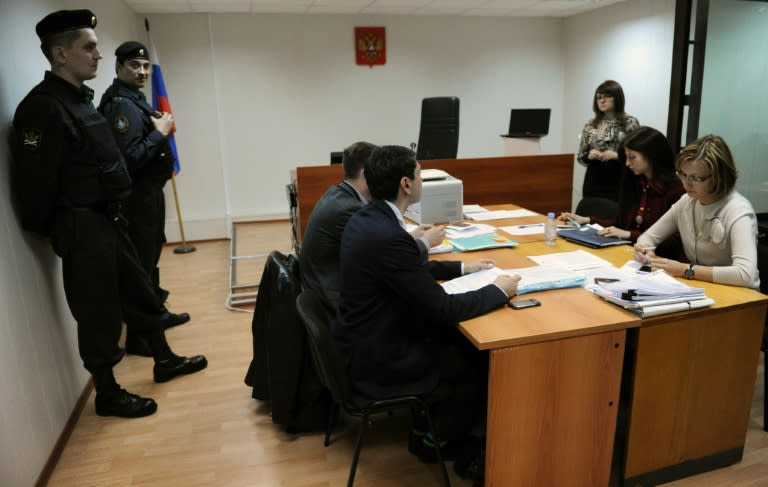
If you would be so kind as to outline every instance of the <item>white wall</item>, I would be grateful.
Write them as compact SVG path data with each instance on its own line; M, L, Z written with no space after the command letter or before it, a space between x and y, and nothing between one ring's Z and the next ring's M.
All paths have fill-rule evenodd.
M622 85L626 99L625 111L638 118L641 124L651 126L665 133L667 125L674 28L674 0L630 0L566 19L564 27L565 88L563 152L577 152L580 134L586 121L592 116L592 97L597 86L606 79L614 79ZM584 169L575 162L574 181L574 207L581 197Z
M506 130L510 107L553 107L550 135L543 140L543 153L575 152L581 128L591 114L591 98L597 84L612 77L625 86L628 112L664 132L666 126L673 31L674 0L632 0L566 19L540 19L319 15L149 15L153 34L178 123L177 139L183 168L177 184L188 240L225 236L230 219L286 218L287 210L285 191L289 170L298 165L326 164L330 153L358 140L406 145L417 140L421 98L429 96L455 95L461 98L460 157L497 156L504 151L499 135ZM371 68L354 65L353 27L362 25L378 25L387 27L388 64ZM179 240L174 212L169 212L168 239ZM574 202L580 197L582 170L576 167ZM167 204L174 208L169 190Z
M757 212L768 212L768 170L765 165L768 152L768 126L765 115L768 111L768 95L765 88L768 77L768 60L765 55L768 50L768 4L750 1L716 0L711 3L706 52L699 130L699 134L715 133L722 136L732 151L739 173L737 187L751 202Z
M0 41L3 63L0 73L0 184L0 285L0 406L0 484L4 487L27 487L33 485L59 436L88 378L77 352L75 323L68 310L61 285L60 264L47 242L21 231L9 200L10 191L8 178L9 156L6 142L15 107L29 90L40 81L48 65L39 49L39 42L33 27L46 13L63 8L91 8L98 16L97 32L102 51L113 52L119 42L135 35L133 14L119 0L85 1L0 0ZM101 65L101 75L89 84L100 94L111 82L112 66Z
M499 134L506 132L510 107L552 107L552 129L543 142L543 152L560 152L564 78L560 19L458 18L450 17L238 15L154 15L149 17L178 123L177 139L183 168L178 183L186 227L195 227L194 221L222 217L221 208L226 206L234 219L287 217L286 186L289 170L299 165L327 164L330 151L340 150L357 140L406 145L417 140L422 97L456 95L461 101L459 157L502 155L503 144ZM387 26L388 64L372 68L354 65L353 27L363 25ZM200 234L188 229L188 239L222 235ZM173 238L174 226L170 224L168 237Z

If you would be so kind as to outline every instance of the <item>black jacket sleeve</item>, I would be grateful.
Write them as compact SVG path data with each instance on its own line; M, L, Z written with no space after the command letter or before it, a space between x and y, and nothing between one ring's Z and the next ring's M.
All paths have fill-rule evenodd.
M68 146L79 138L77 130L67 113L54 99L44 95L30 96L20 104L14 117L12 139L13 160L11 177L13 194L17 203L22 225L25 229L33 231L45 236L50 234L56 206L59 202L61 169L64 163L62 156L71 152Z

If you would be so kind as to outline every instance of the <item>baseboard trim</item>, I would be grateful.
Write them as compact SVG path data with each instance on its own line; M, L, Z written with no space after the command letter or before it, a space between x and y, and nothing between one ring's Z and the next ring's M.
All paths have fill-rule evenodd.
M650 487L670 482L705 472L728 466L740 462L743 456L743 447L727 450L711 455L669 466L652 472L648 472L625 479L623 483L623 487Z
M74 406L73 410L64 427L48 459L42 469L35 484L35 487L46 487L55 468L82 413L93 389L93 383L92 378L89 378L82 392Z

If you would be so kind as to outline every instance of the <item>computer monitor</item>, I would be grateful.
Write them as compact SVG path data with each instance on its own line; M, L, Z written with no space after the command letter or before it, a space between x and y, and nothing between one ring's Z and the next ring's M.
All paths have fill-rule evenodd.
M341 151L334 151L330 153L330 163L333 164L341 164L343 160L343 152Z
M509 127L508 133L502 135L506 137L541 137L548 134L551 109L515 109L511 109Z

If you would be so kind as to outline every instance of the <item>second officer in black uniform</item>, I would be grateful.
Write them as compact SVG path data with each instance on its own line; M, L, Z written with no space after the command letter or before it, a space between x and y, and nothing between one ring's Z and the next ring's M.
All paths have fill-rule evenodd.
M142 91L150 74L151 67L148 49L139 42L129 41L121 44L116 50L116 79L103 95L98 109L108 120L125 160L133 183L131 195L124 202L123 211L129 223L128 231L137 249L141 263L152 279L156 291L164 302L169 292L160 287L158 262L165 242L165 204L163 188L173 172L174 157L167 139L174 129L173 114L156 112L148 103ZM128 332L126 339L126 352L142 355L151 355L146 337ZM179 325L190 320L187 313L171 314L169 326Z
M97 111L92 102L93 91L82 82L95 78L100 56L95 32L96 18L90 10L63 10L48 15L37 24L36 31L41 40L41 48L51 66L44 79L18 104L13 123L13 148L12 184L22 226L51 239L54 251L61 257L64 289L70 310L77 323L78 347L84 366L92 375L96 391L95 412L103 416L138 417L154 413L157 408L155 401L128 392L119 386L113 374L113 367L123 356L118 344L123 321L130 331L146 333L155 362L153 373L155 382L164 382L181 375L194 373L207 367L207 359L201 355L185 357L174 354L166 341L165 330L169 317L147 274L141 266L135 248L126 231L121 205L131 190L131 181L121 154L105 118Z

